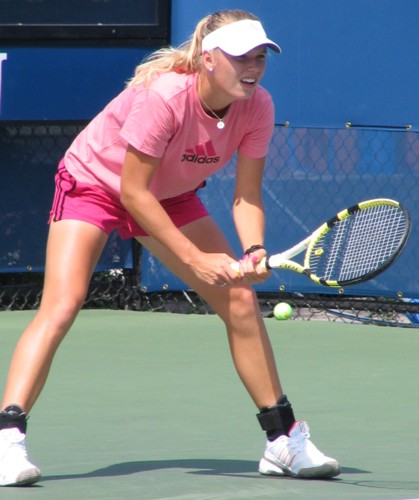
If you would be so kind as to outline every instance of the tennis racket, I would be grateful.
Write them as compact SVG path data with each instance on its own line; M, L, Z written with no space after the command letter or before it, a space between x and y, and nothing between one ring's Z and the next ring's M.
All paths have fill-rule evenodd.
M411 221L407 210L396 201L389 199L372 199L358 204L341 211L324 223L309 236L293 247L283 252L263 258L259 265L267 269L286 269L305 275L313 281L321 285L332 287L338 287L357 284L370 279L382 272L396 259L403 249L407 241L411 227ZM305 251L303 264L289 260ZM234 269L238 271L239 267L238 263L233 265Z

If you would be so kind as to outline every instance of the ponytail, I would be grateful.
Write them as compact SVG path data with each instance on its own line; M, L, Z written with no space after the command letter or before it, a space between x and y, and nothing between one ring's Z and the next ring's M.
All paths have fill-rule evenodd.
M226 10L217 12L202 19L197 25L195 31L192 36L187 42L176 48L170 46L157 50L145 59L135 70L134 75L128 82L128 86L134 86L140 84L148 85L152 80L156 78L162 73L170 72L185 73L189 74L201 71L201 53L202 41L204 37L213 31L227 24L245 19L249 19L258 20L258 18L249 12L237 9L238 10Z

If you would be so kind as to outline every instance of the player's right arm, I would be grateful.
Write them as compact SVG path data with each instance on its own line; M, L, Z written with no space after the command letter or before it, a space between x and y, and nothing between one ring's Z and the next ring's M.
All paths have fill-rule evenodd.
M230 265L235 260L225 254L209 254L201 251L176 227L159 202L149 188L151 181L159 166L161 160L144 154L129 146L128 148L121 175L121 202L127 210L148 234L157 240L189 267L201 279L211 284L217 284L237 278Z

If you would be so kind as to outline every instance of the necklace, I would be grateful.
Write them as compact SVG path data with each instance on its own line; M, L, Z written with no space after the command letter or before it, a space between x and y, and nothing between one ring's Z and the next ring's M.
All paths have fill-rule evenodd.
M220 130L224 129L225 125L223 118L222 118L215 113L208 105L203 98L200 91L200 84L198 87L198 94L199 98L204 105L207 110L217 119L218 119L217 128Z

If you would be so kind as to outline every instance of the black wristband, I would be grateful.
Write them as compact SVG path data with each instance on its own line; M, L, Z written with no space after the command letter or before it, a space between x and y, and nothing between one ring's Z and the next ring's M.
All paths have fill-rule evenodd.
M248 248L244 253L244 255L248 255L258 250L264 250L266 251L265 247L262 245L256 244L258 245L253 245Z

